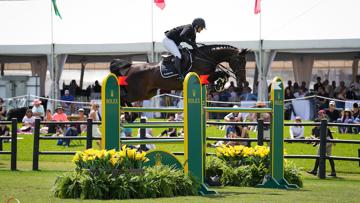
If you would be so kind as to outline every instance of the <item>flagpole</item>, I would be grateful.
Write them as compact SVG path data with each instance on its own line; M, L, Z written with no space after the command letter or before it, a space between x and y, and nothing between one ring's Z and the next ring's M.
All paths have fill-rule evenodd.
M151 2L151 44L152 48L151 59L152 61L150 62L155 62L154 56L155 52L154 54L155 49L154 34L154 12L153 5L154 7L153 3L154 5L153 1L155 0L150 0Z
M54 42L53 25L53 2L50 0L51 12L51 56L50 61L51 69L53 77L52 80L53 86L52 95L49 95L53 98L51 99L54 99L52 103L52 112L55 108L55 99L57 99L56 96L56 88L55 75L56 73L54 65Z
M259 98L258 100L264 101L266 100L265 97L260 91L264 91L263 86L264 86L263 83L265 81L262 81L263 77L263 70L262 57L262 34L261 36L262 28L262 13L261 4L261 0L259 0L260 8L261 9L259 13L259 66L260 80L259 84L260 84L258 88L259 88L258 93L259 94L263 96L263 98Z

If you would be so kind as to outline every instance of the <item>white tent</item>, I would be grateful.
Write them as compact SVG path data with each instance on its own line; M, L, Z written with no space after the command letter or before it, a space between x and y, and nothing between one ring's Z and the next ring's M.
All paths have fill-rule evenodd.
M354 0L301 0L296 1L278 0L263 0L261 15L254 15L253 11L255 0L227 0L223 1L207 0L165 0L166 4L165 10L161 10L154 5L153 0L133 0L129 1L111 0L106 1L94 0L67 0L57 1L62 19L53 14L50 0L31 0L27 1L0 1L0 55L58 55L59 62L54 65L59 66L68 55L77 54L105 55L118 54L152 54L164 51L161 42L164 31L178 25L190 23L193 18L202 17L206 19L208 29L198 35L198 42L228 44L241 48L249 48L258 52L260 46L259 39L262 38L262 62L259 70L262 82L266 81L267 67L271 66L271 59L284 58L293 59L294 67L305 68L303 64L308 64L307 71L294 70L300 74L296 79L301 80L311 75L313 57L330 57L335 56L355 59L360 50L360 28L357 24L357 12L360 7L360 1ZM54 69L48 68L55 74L57 69L62 67L56 67Z

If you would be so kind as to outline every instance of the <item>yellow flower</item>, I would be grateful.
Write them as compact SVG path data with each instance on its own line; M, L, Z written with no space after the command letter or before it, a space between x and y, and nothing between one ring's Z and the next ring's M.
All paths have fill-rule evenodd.
M121 152L117 152L116 155L116 156L120 156L118 157L122 158L126 157L126 151L119 151Z
M131 159L135 159L136 153L136 149L130 149L132 150L127 150L127 157Z
M72 162L76 163L77 162L81 159L81 152L77 152L73 158Z
M116 164L119 159L117 158L111 158L110 161L113 166Z
M135 160L142 160L143 158L142 154L140 153L136 153L135 158Z

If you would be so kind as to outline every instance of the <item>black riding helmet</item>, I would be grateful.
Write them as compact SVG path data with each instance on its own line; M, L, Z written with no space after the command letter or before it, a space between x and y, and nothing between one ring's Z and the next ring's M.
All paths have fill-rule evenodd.
M195 18L192 23L193 27L201 27L205 29L206 27L205 20L202 18Z

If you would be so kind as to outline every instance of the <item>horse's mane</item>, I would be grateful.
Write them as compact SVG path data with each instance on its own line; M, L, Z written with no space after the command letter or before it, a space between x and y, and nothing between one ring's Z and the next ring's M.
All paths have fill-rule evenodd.
M238 53L239 49L233 46L229 45L220 44L216 44L214 45L207 45L199 47L200 50L206 52L218 51L222 50L231 51L237 51Z

